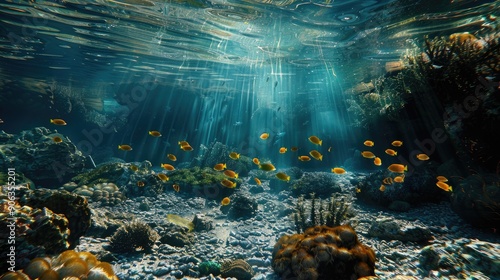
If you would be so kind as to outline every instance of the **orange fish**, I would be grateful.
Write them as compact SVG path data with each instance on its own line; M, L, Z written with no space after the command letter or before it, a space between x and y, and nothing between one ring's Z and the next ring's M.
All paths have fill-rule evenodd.
M263 133L260 135L260 139L265 140L269 138L269 133Z
M344 174L346 172L343 168L337 167L333 168L332 167L331 171L336 174Z
M259 165L259 169L266 171L272 171L276 170L275 166L271 163L264 163Z
M238 174L235 172L231 170L226 170L222 173L225 173L223 174L231 178L238 178Z
M129 145L123 144L122 145L118 145L118 149L125 151L131 151L132 149L133 148Z
M443 182L447 182L448 180L446 177L442 176L438 176L435 178L439 181Z
M309 152L310 155L317 160L322 161L323 155L316 150L313 150Z
M167 157L172 161L176 161L177 160L176 156L172 154L168 154Z
M175 170L174 166L171 165L166 163L162 163L164 164L160 164L162 165L160 166L166 170L170 171Z
M179 192L180 190L180 186L177 184L173 184L172 186L174 190L174 191Z
M290 176L289 176L286 174L282 172L280 172L276 174L276 177L281 180L288 182L290 181Z
M430 159L428 155L424 154L420 154L416 155L417 159L424 161L428 160Z
M168 181L169 179L169 177L162 173L160 173L156 176L159 176L157 177L163 181Z
M360 193L361 191L362 190L358 187L355 188L356 193Z
M179 147L184 151L193 151L193 149L190 145L187 145Z
M301 161L310 161L311 159L310 157L306 155L301 155L303 156L299 156L298 159Z
M407 166L400 164L391 164L388 168L391 172L398 173L405 173L403 172L408 171Z
M180 147L185 146L190 146L190 144L186 141L178 141L178 143Z
M379 157L375 157L374 162L375 165L377 166L381 166L382 164L382 162L380 158Z
M260 180L260 178L259 180L256 176L254 179L254 181L255 181L257 185L261 185L262 184Z
M310 136L308 139L310 142L316 145L317 145L321 146L322 144L322 140L321 140L316 136Z
M222 205L225 206L229 205L230 204L230 200L229 197L224 197L221 202Z
M398 140L395 140L390 144L395 147L399 147L403 145L403 142Z
M135 165L132 164L132 166L131 164L129 168L133 171L135 172L138 171L139 168Z
M226 168L226 164L224 163L221 163L217 164L212 168L217 171L221 171L225 169Z
M403 173L402 175L394 177L394 182L400 183L404 182L405 175Z
M67 123L62 119L50 119L50 123L52 124L59 125L67 125Z
M142 181L138 181L137 184L138 187L144 187L145 185L146 184Z
M374 142L370 140L366 140L365 142L364 140L364 145L369 147L373 147L374 146Z
M257 158L253 158L252 162L257 165L261 164L260 163L260 160Z
M54 136L52 139L55 143L59 143L63 142L62 138L58 136Z
M361 155L365 158L374 158L376 157L372 152L368 151L365 151L361 152Z
M224 187L233 188L235 188L237 184L237 183L227 179L225 179L220 182Z
M445 191L450 192L452 191L452 186L451 186L444 182L440 181L439 180L436 184L437 186Z
M383 184L389 185L393 183L393 179L391 177L387 177L385 178L384 178L382 182L383 182Z
M382 193L383 192L386 190L386 186L385 185L381 185L379 189Z
M391 149L387 149L386 148L385 153L391 156L396 156L397 154L397 152L395 150Z
M292 152L294 152L298 151L298 147L294 146L292 146L291 149Z
M240 158L240 154L235 152L231 152L229 155L230 158L234 160L236 160Z
M160 137L162 136L160 132L155 130L151 130L153 131L149 131L148 134L154 137Z
M286 147L281 147L279 151L280 154L282 154L286 153L287 149Z

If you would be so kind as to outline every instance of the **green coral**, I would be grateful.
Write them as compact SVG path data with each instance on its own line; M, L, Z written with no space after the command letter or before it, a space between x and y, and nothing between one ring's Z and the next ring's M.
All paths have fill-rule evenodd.
M179 169L173 171L168 174L170 181L175 184L179 184L181 186L200 186L215 185L220 184L221 181L228 178L221 172L219 172L207 167L201 168L196 166L191 168ZM236 179L237 182L242 180Z
M78 186L85 185L90 185L102 183L114 182L118 180L122 175L125 171L125 166L121 163L108 163L99 166L95 169L88 172L82 173L72 178L72 181L77 182Z
M215 276L215 275L219 275L220 273L221 264L217 262L211 261L207 261L205 262L201 262L198 266L198 272L199 272L201 276L207 276L211 274Z

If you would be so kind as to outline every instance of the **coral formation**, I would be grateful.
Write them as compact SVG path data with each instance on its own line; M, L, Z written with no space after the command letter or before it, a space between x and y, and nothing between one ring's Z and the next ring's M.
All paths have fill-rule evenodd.
M159 236L149 225L143 222L138 221L134 221L120 227L116 232L110 239L110 250L119 253L123 252L150 251L157 240L158 240Z
M373 276L375 267L375 254L372 249L360 243L356 234L352 227L348 225L338 226L339 227L315 226L308 229L302 234L285 235L280 238L274 246L272 264L274 271L284 279L291 279L291 277L310 280L333 279L348 280L368 276Z
M370 227L368 231L368 236L376 237L380 239L389 240L395 240L416 242L423 243L428 242L432 237L430 230L424 225L417 222L407 223L397 222L392 218L380 218L372 222Z
M202 154L193 160L190 167L194 167L198 166L202 168L206 167L211 168L219 163L226 163L228 169L232 170L236 172L242 176L247 176L249 171L253 166L252 159L246 156L241 155L239 159L235 160L229 158L229 154L238 150L216 141L211 143L208 147L201 145Z
M258 209L258 205L257 201L253 198L251 194L245 192L237 193L231 197L231 202L230 207L228 210L228 217L233 219L244 218L248 218L253 217L256 213Z
M51 187L69 179L82 171L85 166L86 158L69 139L61 135L55 130L50 130L44 127L37 127L30 130L25 130L16 135L8 134L0 130L0 170L5 170L9 167L15 166L20 171L27 177L34 181L38 185ZM51 138L58 136L62 138L63 142L57 143Z
M219 275L220 273L221 264L217 262L211 261L205 261L207 262L202 262L198 264L198 269L197 269L200 274L200 276L207 276L211 274L214 275Z
M231 277L233 277L239 280L250 280L254 274L252 267L245 261L241 259L236 259L234 260L227 260L222 262L220 268L220 272L222 277L226 278Z
M202 168L195 166L195 167L179 169L169 172L168 176L170 178L169 182L181 186L180 191L193 192L197 195L217 199L227 196L234 192L234 189L222 187L220 182L228 178L221 172L216 171L211 167L206 167ZM240 179L233 179L237 182L240 182Z
M296 211L293 215L297 233L305 232L306 229L313 226L324 225L331 227L340 226L346 219L349 214L352 214L351 207L351 203L345 197L338 199L333 194L329 203L325 206L321 199L317 200L314 193L310 193L311 199L310 206L308 210L304 202L304 196L300 196L297 202Z
M160 229L158 234L161 236L160 240L162 244L166 244L177 247L182 247L191 245L194 241L194 237L193 233L189 232L186 227L179 226L172 224Z
M331 173L327 172L304 172L301 178L295 181L291 187L292 191L297 194L309 194L313 192L322 197L325 196L329 196L333 193L342 191L340 187L337 183L335 175Z
M110 183L98 183L91 186L84 185L80 186L76 186L76 188L71 184L68 188L68 184L65 184L64 189L69 189L73 188L73 193L83 196L94 202L99 202L103 205L114 205L119 203L125 200L125 195L119 190L118 186L113 183L109 182Z

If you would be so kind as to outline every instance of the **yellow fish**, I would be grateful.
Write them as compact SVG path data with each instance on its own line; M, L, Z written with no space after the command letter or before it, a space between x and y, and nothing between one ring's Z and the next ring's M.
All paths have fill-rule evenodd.
M282 172L280 172L276 174L276 177L281 180L288 182L290 181L290 176L289 176L286 174Z
M384 178L382 182L384 183L382 184L389 185L393 183L393 179L391 177L388 177Z
M259 165L260 165L260 160L257 158L253 158L253 160L252 160L254 164Z
M190 146L190 144L186 141L178 141L178 143L180 147L185 146Z
M55 143L59 143L63 142L62 138L58 136L54 136L52 139Z
M438 176L435 178L439 181L443 182L447 182L448 180L446 177L442 176Z
M231 170L226 170L222 173L225 173L223 174L231 178L238 178L238 174L235 172Z
M229 155L230 158L234 160L236 160L240 158L240 154L235 152L231 152Z
M386 190L386 186L385 185L381 185L379 189L382 193L383 192Z
M257 185L261 185L262 184L260 180L260 178L259 180L256 176L254 179L254 181L255 181Z
M397 152L395 150L391 149L387 149L386 148L385 153L391 156L396 156L397 154Z
M160 166L166 170L170 171L175 170L174 166L171 165L166 163L162 163L164 164L160 164L162 165Z
M259 165L259 169L263 170L264 171L272 171L276 170L275 166L273 164L269 163L264 163Z
M294 152L298 151L298 147L294 146L292 146L291 149L292 152Z
M366 140L365 142L364 140L364 145L369 147L373 147L374 146L374 142L370 140Z
M180 186L177 184L173 184L172 186L174 190L174 191L179 192L180 190Z
M394 182L400 183L404 182L405 175L403 173L402 175L394 177Z
M180 147L183 151L193 151L193 148L189 145L185 145Z
M332 168L331 171L332 173L339 174L344 174L346 172L345 169L338 167L334 167L336 168Z
M138 171L138 167L137 166L132 164L132 166L131 164L129 168L133 171L135 172Z
M301 161L310 161L311 159L310 157L306 155L301 155L303 156L299 156L298 159Z
M286 153L287 149L286 147L281 147L279 151L280 154L282 154Z
M121 144L123 145L118 145L118 149L125 151L131 151L132 149L132 147L131 146L126 144Z
M372 152L368 151L365 151L361 152L361 155L365 158L374 158L376 157Z
M169 179L169 177L162 173L160 173L157 175L160 180L164 181L168 181Z
M381 166L382 164L382 162L380 158L379 157L375 157L374 162L375 165L377 166Z
M217 171L221 171L225 169L226 168L226 164L224 163L221 163L217 164L212 168Z
M230 204L230 200L229 197L224 197L221 202L221 205L226 206Z
M260 139L265 140L269 138L269 133L263 133L260 135Z
M235 188L237 185L237 183L227 179L225 179L220 182L224 187L231 188Z
M403 142L398 140L395 140L390 144L395 147L399 147L403 145Z
M155 130L151 130L153 131L149 131L148 134L154 137L160 137L162 136L160 132Z
M424 154L420 154L416 155L417 159L424 161L428 160L430 159L428 155Z
M167 157L172 161L176 161L177 160L176 156L172 154L168 154Z
M452 186L451 186L444 182L440 181L439 180L436 184L437 186L445 191L450 192L452 191Z
M309 152L310 155L317 160L322 161L323 155L316 150L313 150Z
M310 136L308 139L310 142L316 145L320 145L321 147L322 143L322 139L321 141L317 136Z
M391 172L398 173L405 173L403 172L408 171L407 166L400 164L391 164L388 168Z
M59 125L67 125L67 123L62 119L50 119L50 123L52 124Z

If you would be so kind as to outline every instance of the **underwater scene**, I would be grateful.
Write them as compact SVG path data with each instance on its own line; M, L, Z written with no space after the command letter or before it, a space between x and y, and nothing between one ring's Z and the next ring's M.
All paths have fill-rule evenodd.
M0 280L73 280L234 279L243 280L500 279L500 1L446 0L88 0L0 0Z

